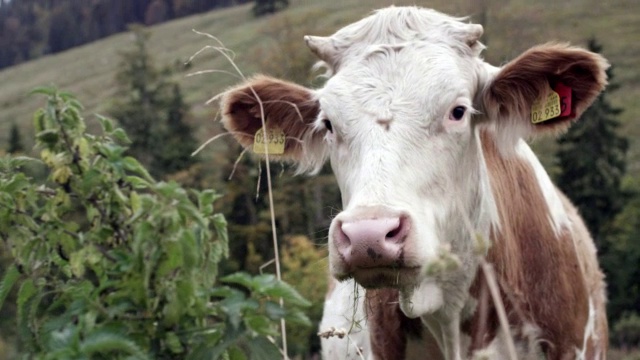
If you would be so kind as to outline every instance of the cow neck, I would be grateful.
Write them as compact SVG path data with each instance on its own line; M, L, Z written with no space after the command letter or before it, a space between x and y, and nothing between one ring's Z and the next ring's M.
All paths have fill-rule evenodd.
M582 348L582 339L579 335L586 324L589 311L587 288L582 280L581 265L576 255L570 229L564 228L558 232L553 227L548 206L529 160L517 155L506 157L501 154L491 133L483 131L481 135L482 148L499 217L499 226L493 226L491 233L491 245L486 258L495 268L504 303L517 339L531 336L523 329L537 328L536 334L549 360L562 357L555 349ZM483 274L479 271L471 288L471 293L478 301L478 309L471 320L462 326L464 332L475 335L472 341L472 350L484 348L494 339L499 327L494 305L489 296ZM577 304L577 308L567 311L564 304Z

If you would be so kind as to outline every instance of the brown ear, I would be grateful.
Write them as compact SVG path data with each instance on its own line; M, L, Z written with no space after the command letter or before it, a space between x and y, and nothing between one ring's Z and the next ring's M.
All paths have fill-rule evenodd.
M283 131L286 137L284 154L280 158L301 162L310 155L304 154L311 144L305 143L320 141L322 135L314 132L312 125L319 112L319 105L312 91L299 85L261 75L255 77L240 85L225 92L221 100L222 121L225 128L232 133L238 142L245 147L252 147L255 134L262 126L262 113L264 115L267 128L277 128Z
M563 131L584 112L606 86L607 78L605 71L609 66L608 62L601 56L583 49L562 44L546 44L533 47L503 67L486 87L483 94L483 105L486 113L494 124L498 133L503 132L509 133L508 137L518 138L549 131ZM571 110L569 114L535 124L531 120L532 103L539 99L546 99L551 89L556 87L560 83L571 89Z

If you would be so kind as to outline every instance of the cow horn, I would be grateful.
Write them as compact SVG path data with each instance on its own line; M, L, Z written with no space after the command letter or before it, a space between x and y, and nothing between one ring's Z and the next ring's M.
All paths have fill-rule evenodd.
M484 31L483 26L479 24L468 24L467 27L468 27L468 31L465 37L466 37L466 43L470 46L471 46L475 45L482 35Z
M312 36L305 36L304 38L307 45L312 51L317 56L321 59L328 62L334 57L335 49L332 43L332 39L330 37Z

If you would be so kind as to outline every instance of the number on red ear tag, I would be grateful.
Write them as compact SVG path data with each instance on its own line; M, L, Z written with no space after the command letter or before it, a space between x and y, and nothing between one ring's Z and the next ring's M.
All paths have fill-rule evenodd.
M561 110L560 117L566 117L572 115L572 90L567 86L561 83L557 83L554 89L557 94L559 95L560 99L560 104Z

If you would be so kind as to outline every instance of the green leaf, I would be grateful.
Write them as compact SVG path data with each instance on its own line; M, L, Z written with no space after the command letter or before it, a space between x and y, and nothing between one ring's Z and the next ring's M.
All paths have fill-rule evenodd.
M286 322L287 320L287 324L296 324L305 326L310 327L312 324L308 316L302 311L295 309L289 309L289 311L287 311L287 315L285 317Z
M71 254L69 264L70 264L73 275L79 278L83 277L85 272L85 268L84 264L86 253L85 248Z
M123 129L119 128L118 128L113 131L110 134L119 142L126 145L131 144L132 142L127 135Z
M44 130L45 130L45 125L44 121L45 113L42 109L38 109L35 113L34 115L33 122L35 132L38 133Z
M4 302L10 291L20 276L20 273L14 265L11 265L6 271L0 284L0 309L2 309Z
M227 222L223 214L216 214L213 218L213 223L217 233L218 237L224 244L228 244L228 239ZM228 255L225 251L225 256L229 256Z
M227 283L232 283L241 285L251 290L255 288L253 279L250 274L243 272L237 272L222 278L221 281Z
M193 352L187 357L187 360L205 360L218 359L244 335L245 329L230 326L226 323L224 335L220 342L212 344L205 343L200 346L195 348ZM277 359L277 357L271 359Z
M248 359L244 352L238 348L236 347L232 347L228 349L228 352L229 360L246 360Z
M172 332L167 332L165 336L165 341L170 351L174 354L180 354L184 352L184 348L181 343L179 337L175 334L177 333L170 331Z
M255 360L267 360L278 359L282 357L277 347L272 343L264 337L257 337L247 341L247 346L249 349L250 359Z
M131 172L135 173L141 176L148 181L152 181L153 179L144 167L133 157L127 156L122 161L124 169Z
M36 94L40 95L44 95L50 97L54 96L56 94L57 90L53 87L37 87L33 89L27 94L32 95L36 95Z
M267 301L265 304L265 310L267 315L271 319L275 321L277 321L285 317L286 313L286 310L277 303L276 303L272 301Z
M30 325L33 319L33 314L32 310L33 304L33 300L36 294L37 290L32 279L27 279L22 284L19 290L17 299L18 331L20 338L24 341L27 346L34 346L33 332Z
M96 116L102 127L102 130L106 133L110 133L112 132L114 127L113 125L113 121L110 119L106 117L99 114L94 115Z
M278 336L278 331L273 327L274 323L270 319L263 315L246 315L244 319L246 326L251 330L261 335L266 336Z
M112 352L123 352L132 355L137 359L150 359L143 349L139 347L136 343L126 337L123 336L110 330L102 329L91 333L80 343L80 350L84 355L102 354L106 355Z
M151 183L148 181L142 178L135 176L126 176L125 179L127 182L131 184L134 189L146 189L150 187Z
M36 139L46 144L51 146L55 144L59 139L59 135L57 130L53 129L47 129L42 131L41 131L36 134Z
M1 190L10 194L10 195L14 195L18 192L30 186L30 183L26 176L22 173L18 173L9 180L9 181L4 183L0 188Z
M308 301L291 286L284 282L276 280L275 276L268 274L255 276L255 282L259 285L255 288L258 293L270 296L274 298L280 298L284 299L285 303L295 306L307 307L312 304Z

